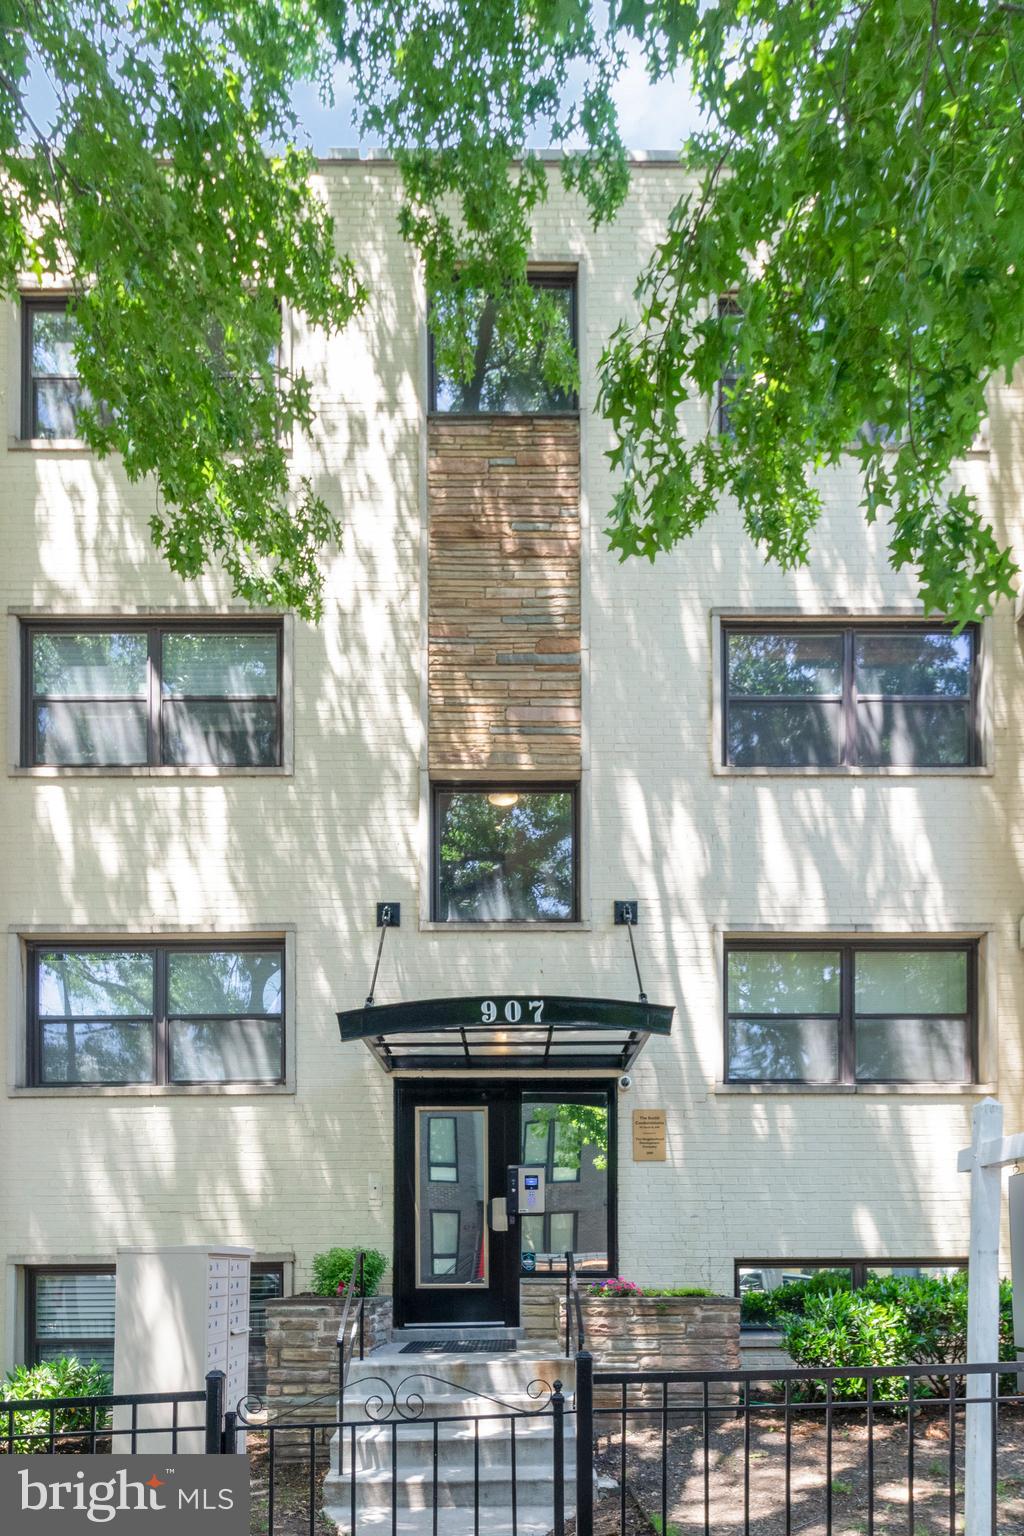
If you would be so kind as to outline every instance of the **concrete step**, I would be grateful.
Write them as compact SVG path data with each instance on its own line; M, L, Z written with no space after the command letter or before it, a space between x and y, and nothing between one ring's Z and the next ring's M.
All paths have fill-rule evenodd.
M390 1427L368 1428L346 1434L340 1448L342 1473L347 1473L354 1449L357 1472L390 1471L394 1446L400 1475L432 1473L434 1446L433 1425L429 1422L398 1426L393 1435ZM472 1477L474 1464L511 1473L511 1439L508 1421L476 1421L479 1435L472 1424L439 1424L437 1436L439 1476L449 1481ZM539 1420L517 1419L514 1426L517 1469L552 1470L554 1436L550 1418ZM567 1471L575 1467L575 1426L573 1420L566 1420L564 1452ZM332 1442L332 1466L337 1467L338 1436Z
M434 1499L433 1471L408 1473L399 1462L399 1478L393 1486L390 1468L365 1473L357 1472L356 1483L357 1510L383 1509L391 1511L393 1500L398 1510L432 1510ZM507 1468L481 1467L478 1480L473 1478L471 1466L468 1475L449 1479L444 1469L438 1469L437 1504L440 1511L474 1508L477 1501L481 1510L512 1513L511 1482ZM552 1467L521 1467L517 1465L516 1480L517 1505L541 1508L551 1504ZM350 1507L351 1483L348 1477L329 1472L324 1483L324 1502L333 1506ZM447 1526L439 1524L439 1536L447 1536ZM567 1481L567 1488L575 1486L571 1476Z
M529 1357L513 1354L485 1358L469 1356L395 1357L383 1351L352 1364L345 1390L345 1418L349 1417L349 1404L361 1405L380 1395L389 1408L394 1393L402 1404L413 1397L431 1402L444 1401L446 1411L481 1413L488 1410L478 1404L492 1397L515 1408L536 1406L560 1380L564 1396L571 1396L575 1388L575 1363L547 1356ZM475 1402L469 1410L451 1407L456 1402ZM539 1384L532 1399L528 1390L531 1384Z
M490 1509L476 1521L474 1508L438 1510L437 1536L520 1536L548 1536L553 1528L552 1502L549 1497L537 1506L519 1506L514 1527L510 1507L505 1511ZM397 1536L434 1536L433 1509L398 1509L393 1526L390 1507L364 1509L358 1504L354 1528L349 1502L328 1502L328 1486L324 1485L324 1511L337 1525L343 1536L389 1536L393 1529ZM575 1507L567 1505L566 1518L571 1518Z

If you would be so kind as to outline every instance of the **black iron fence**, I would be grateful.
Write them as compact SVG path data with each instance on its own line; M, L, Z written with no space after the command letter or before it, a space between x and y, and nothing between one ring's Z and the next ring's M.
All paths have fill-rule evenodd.
M227 1407L222 1374L211 1373L202 1392L0 1402L0 1452L203 1450L215 1454L247 1451L252 1469L254 1529L270 1536L319 1536L325 1513L346 1533L401 1528L405 1511L423 1509L431 1536L446 1536L456 1509L459 1527L480 1536L496 1519L515 1536L562 1536L571 1519L580 1536L772 1536L878 1536L897 1530L911 1536L957 1536L982 1530L996 1536L1024 1532L1024 1395L1005 1365L920 1365L867 1368L689 1372L604 1370L583 1351L575 1357L576 1393L567 1400L560 1382L535 1382L513 1403L425 1371L396 1384L362 1376L343 1413L313 1421L306 1408L271 1412L258 1398Z
M897 1529L919 1536L987 1530L995 1536L1024 1530L1024 1398L1005 1365L916 1365L897 1367L714 1372L620 1372L597 1369L586 1354L577 1357L577 1536L594 1536L596 1479L603 1475L608 1491L598 1499L602 1536L625 1536L639 1529L680 1536L789 1536L799 1532L835 1536L856 1531L872 1536ZM986 1457L967 1472L967 1434L977 1435Z
M132 1454L166 1448L175 1453L184 1448L219 1453L225 1409L223 1372L208 1375L205 1390L159 1394L114 1394L65 1398L15 1399L0 1401L0 1454L39 1453L97 1453Z
M404 1529L407 1516L425 1512L431 1536L447 1536L452 1518L464 1532L471 1518L473 1536L483 1536L495 1519L514 1536L565 1536L566 1521L572 1510L574 1433L561 1381L531 1381L526 1404L513 1405L478 1389L426 1372L415 1372L396 1385L384 1379L361 1377L360 1418L350 1398L348 1418L311 1421L286 1412L269 1417L261 1400L249 1399L227 1414L222 1448L227 1454L245 1447L252 1467L253 1528L271 1536L283 1529L318 1536L323 1513L347 1536ZM490 1406L483 1412L460 1411L460 1395ZM426 1411L428 1394L435 1407L450 1397L451 1412Z

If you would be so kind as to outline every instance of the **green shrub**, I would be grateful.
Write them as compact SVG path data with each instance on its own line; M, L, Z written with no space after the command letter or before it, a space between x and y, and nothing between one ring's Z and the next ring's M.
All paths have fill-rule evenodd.
M643 1286L643 1294L648 1297L707 1297L715 1294L706 1288L694 1286L666 1287L659 1287Z
M851 1291L851 1278L848 1269L820 1270L805 1279L787 1282L770 1292L748 1292L741 1298L741 1320L744 1324L781 1328L786 1317L803 1315L806 1302L814 1296Z
M11 1401L103 1396L111 1394L111 1380L98 1364L84 1362L71 1355L33 1366L16 1366L0 1384L0 1399ZM49 1434L51 1412L46 1409L13 1411L14 1432L26 1435ZM54 1415L54 1429L58 1436L77 1430L88 1430L92 1424L92 1409L67 1407L57 1410ZM46 1452L50 1444L47 1440L15 1440L13 1448L16 1453ZM102 1429L109 1427L109 1416L105 1410L97 1410L95 1427ZM89 1450L89 1442L84 1437L78 1442L83 1450Z
M345 1294L352 1277L358 1249L337 1247L314 1256L312 1268L313 1273L312 1286L314 1294L327 1297ZM364 1294L369 1297L377 1295L381 1279L387 1269L389 1261L386 1255L374 1249L366 1249L364 1253Z
M777 1314L788 1351L798 1366L853 1367L863 1365L956 1364L966 1356L967 1274L962 1272L948 1277L869 1277L863 1288L802 1295L795 1309ZM1009 1280L1000 1286L1000 1359L1015 1359L1012 1324L1012 1292ZM916 1379L915 1395L945 1395L949 1389L948 1375ZM906 1396L906 1377L876 1382L875 1395L881 1399ZM863 1396L865 1382L859 1377L834 1383L836 1397Z
M902 1365L912 1362L912 1335L904 1312L896 1303L877 1300L861 1291L839 1290L806 1297L801 1314L786 1314L782 1321L787 1350L798 1366L842 1367ZM874 1396L881 1401L905 1396L906 1379L895 1377L875 1380ZM837 1398L862 1398L865 1394L865 1379L856 1377L835 1380L832 1394ZM825 1397L824 1383L805 1382L793 1396L812 1398Z

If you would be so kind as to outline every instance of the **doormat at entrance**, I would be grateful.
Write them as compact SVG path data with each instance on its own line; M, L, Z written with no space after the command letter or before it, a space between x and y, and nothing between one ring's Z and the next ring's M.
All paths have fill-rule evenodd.
M517 1347L516 1338L499 1336L487 1339L457 1340L440 1339L406 1343L401 1346L400 1353L419 1354L457 1354L477 1352L485 1353L515 1351Z

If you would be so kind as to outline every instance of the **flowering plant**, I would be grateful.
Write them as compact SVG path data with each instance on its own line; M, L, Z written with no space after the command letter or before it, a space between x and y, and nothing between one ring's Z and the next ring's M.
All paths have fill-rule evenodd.
M588 1289L587 1295L595 1297L602 1297L643 1296L644 1292L641 1286L633 1282L620 1277L594 1283Z

